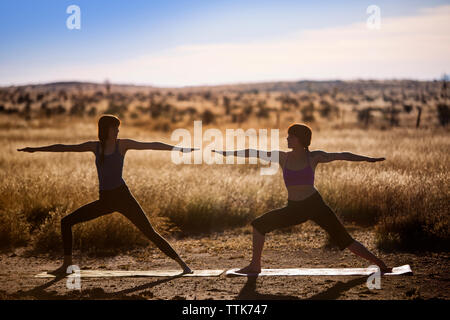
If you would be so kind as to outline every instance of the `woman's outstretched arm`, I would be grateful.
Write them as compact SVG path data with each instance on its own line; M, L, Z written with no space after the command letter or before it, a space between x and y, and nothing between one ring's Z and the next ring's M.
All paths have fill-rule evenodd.
M386 159L384 158L376 158L368 157L347 152L333 153L329 153L322 151L313 151L318 163L325 163L337 160L356 161L362 161L373 162L382 161Z
M39 147L28 147L20 149L17 149L17 151L28 152L32 153L35 152L85 152L90 151L95 152L96 142L94 141L90 141L79 144L71 145L60 144L56 144L47 146Z
M170 150L186 152L190 152L199 149L189 148L184 148L171 145L159 142L141 142L130 139L122 139L123 142L126 150Z
M248 158L250 157L254 157L262 159L268 161L274 161L279 162L281 157L285 154L285 152L276 150L274 151L265 151L253 149L246 149L244 150L222 151L216 150L212 150L212 151L223 155L226 156L230 155L235 156Z

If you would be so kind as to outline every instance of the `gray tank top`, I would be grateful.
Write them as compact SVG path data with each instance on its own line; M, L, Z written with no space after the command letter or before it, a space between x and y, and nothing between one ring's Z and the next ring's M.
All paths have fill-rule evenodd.
M111 155L104 154L104 160L102 164L100 164L100 142L98 142L95 155L96 156L95 163L96 164L99 182L99 190L110 190L118 187L125 183L122 177L124 158L120 153L118 146L118 139L116 139L115 150Z

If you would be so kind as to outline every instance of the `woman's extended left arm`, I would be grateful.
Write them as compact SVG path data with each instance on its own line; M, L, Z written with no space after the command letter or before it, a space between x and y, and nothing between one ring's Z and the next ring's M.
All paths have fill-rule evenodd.
M159 142L141 142L130 139L122 139L123 144L124 143L126 151L127 150L173 150L175 151L190 152L198 149L190 148L184 148L171 145Z
M382 161L386 159L384 158L376 158L368 157L347 152L333 153L329 153L322 151L314 151L318 163L325 163L337 160L356 161L362 161L373 162Z
M90 151L94 152L95 151L96 143L95 141L89 141L79 144L72 145L60 144L55 144L47 146L39 147L27 147L19 149L17 149L17 151L28 152L32 153L35 152L85 152Z
M223 155L224 156L232 155L233 156L249 158L250 157L254 157L269 161L279 162L281 157L285 156L286 152L281 151L277 150L269 151L250 149L245 149L241 150L223 151L216 150L212 150L212 152L218 153Z

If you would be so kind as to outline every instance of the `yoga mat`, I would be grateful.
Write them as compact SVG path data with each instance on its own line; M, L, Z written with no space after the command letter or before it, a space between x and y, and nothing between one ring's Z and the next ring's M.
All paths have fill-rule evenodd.
M226 271L226 276L336 276L359 275L370 275L378 271L378 268L302 268L280 269L262 269L260 273L253 273L245 274L235 272L240 269L238 268L232 269ZM404 266L394 267L391 273L385 273L382 275L397 275L408 274L412 275L412 271L409 265L402 265Z
M181 275L182 271L180 270L163 270L141 271L110 270L80 270L80 277L84 278L103 277L169 277L174 276ZM225 270L192 270L195 272L192 274L184 274L181 276L194 277L213 277L220 276ZM57 276L53 275L46 272L42 272L34 276L40 278L53 278ZM64 274L68 276L74 276L75 272L70 274Z

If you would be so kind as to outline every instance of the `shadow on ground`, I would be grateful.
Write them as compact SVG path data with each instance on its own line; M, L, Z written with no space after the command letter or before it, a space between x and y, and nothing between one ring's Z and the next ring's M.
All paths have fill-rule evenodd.
M303 298L291 295L265 294L256 291L256 287L257 277L248 277L247 282L236 297L237 300L298 300ZM339 298L344 292L348 291L352 288L361 285L367 281L367 277L362 277L350 280L344 283L339 281L330 288L329 288L324 291L314 295L307 300L334 300Z

